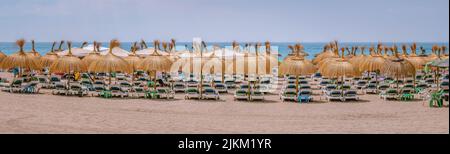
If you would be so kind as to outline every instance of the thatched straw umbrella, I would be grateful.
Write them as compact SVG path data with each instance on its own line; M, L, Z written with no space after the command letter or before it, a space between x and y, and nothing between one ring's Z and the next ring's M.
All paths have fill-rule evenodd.
M445 59L449 58L449 54L445 51L447 51L447 47L445 46L441 46L441 50L442 54L441 54L443 59Z
M124 58L125 61L128 62L129 66L130 66L132 74L132 82L134 82L135 74L133 74L137 71L135 70L138 70L138 66L142 59L136 55L137 43L135 42L131 48L131 54L127 57Z
M360 64L366 60L366 58L370 57L366 55L365 54L364 52L366 48L365 46L360 46L362 47L359 47L361 54L356 56L354 56L351 58L347 60L355 66L360 66Z
M2 60L6 57L7 57L6 54L4 54L1 50L0 53L0 64Z
M337 48L333 48L335 55L336 56L328 57L326 58L316 64L317 67L319 68L323 66L323 65L328 63L338 61L336 60L341 60L342 58L346 59L344 58L346 57L340 57L338 53L339 53L339 48L335 47ZM341 48L341 51L344 55L345 49L345 48Z
M68 54L64 56L57 59L50 67L50 73L60 72L61 73L66 73L70 75L73 71L73 73L78 72L82 72L86 71L86 65L77 57L73 55L71 51L71 47L72 43L71 42L67 42L67 43L69 50ZM70 77L67 82L68 86L70 86Z
M142 60L138 66L138 68L139 68L148 73L150 78L150 73L154 73L154 82L155 80L154 87L155 91L156 89L156 84L157 72L169 72L172 64L172 61L159 53L156 47L159 46L159 41L155 39L154 44L155 48L153 53Z
M436 60L440 58L438 55L440 51L440 47L436 45L433 45L432 48L432 52L429 56L428 54L428 59L426 60L431 61Z
M49 67L59 58L57 54L54 52L54 48L56 44L56 42L53 42L52 48L51 48L50 52L46 53L46 55L42 56L40 59L40 63L42 67Z
M341 59L333 61L325 64L320 67L319 70L320 71L322 75L327 76L331 78L340 77L342 82L344 81L344 77L355 76L356 76L360 75L359 70L346 60L344 58L344 49L341 49L342 52Z
M361 64L356 67L359 67L359 71L361 72L366 71L371 72L375 72L375 78L377 86L378 86L378 75L379 71L383 68L386 60L382 55L380 55L381 50L380 49L378 53L373 53L373 56L368 57L368 58L360 63ZM368 49L372 52L373 52L373 48Z
M102 57L99 52L100 43L99 43L95 41L94 42L93 51L89 53L89 54L82 58L82 60L86 65L87 66L88 66L95 61L99 60Z
M130 52L121 48L122 47L115 47L112 49L108 49L110 50L100 52L100 55L107 55L112 53L113 54L117 57L119 57L123 58L129 56Z
M119 72L128 73L130 72L130 68L128 63L122 58L118 56L116 56L113 52L114 48L120 48L120 42L117 40L112 40L110 43L109 52L96 61L95 61L89 65L88 70L89 72L96 73L109 73L109 83L111 86L112 82L112 73Z
M26 53L28 54L35 57L35 58L39 59L40 55L41 56L35 49L35 41L34 40L30 41L32 42L32 50L29 52Z
M347 54L344 58L344 59L349 61L351 59L356 56L355 54L358 49L358 47L352 46L351 49L349 47L345 47L345 49L347 52Z
M381 74L382 73L388 76L395 77L396 77L397 82L396 83L397 92L399 90L398 81L399 77L403 77L402 78L410 76L415 76L416 71L413 64L410 62L404 59L400 58L399 54L398 56L398 51L394 49L394 54L396 58L397 59L390 59L386 61L384 66L381 70Z
M312 62L308 61L305 60L303 56L301 56L297 53L296 55L289 60L285 61L283 61L280 65L279 70L281 74L285 74L294 75L296 76L296 91L298 94L299 90L298 81L298 77L302 75L308 75L312 74L316 72L316 68Z
M334 42L334 44L332 43L325 45L322 53L318 54L313 60L312 62L315 64L317 64L321 61L328 58L335 58L340 56L335 52L339 49L335 49L336 47L334 46L337 46L337 42Z
M420 70L424 68L424 65L428 62L424 58L416 54L416 47L417 47L415 43L412 44L410 48L411 48L411 53L406 59L412 63L416 69L416 70ZM402 50L406 50L406 45L403 45L402 48Z
M25 40L21 39L15 42L20 48L20 50L16 53L10 55L6 57L1 61L0 68L4 69L19 68L19 73L18 75L20 76L22 72L22 69L35 70L39 70L42 68L41 67L38 60L35 57L25 53L23 49L24 43L25 45Z

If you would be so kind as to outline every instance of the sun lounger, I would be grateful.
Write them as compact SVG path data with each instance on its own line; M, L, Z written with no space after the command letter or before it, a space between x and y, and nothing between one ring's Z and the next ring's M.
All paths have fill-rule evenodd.
M121 85L113 85L109 88L109 92L110 90L111 92L112 97L119 97L124 98L122 97L128 96L128 92L122 90L120 86Z
M168 88L161 87L157 88L157 91L159 98L172 99L174 99L175 95L175 93L171 90Z
M214 83L214 89L215 89L220 93L228 93L228 90L225 84L220 83L216 83L215 85Z
M399 98L399 94L397 90L393 89L387 89L387 90L381 93L380 94L380 98L385 99L383 100L393 99L397 99Z
M338 89L337 88L337 86L335 85L329 85L325 86L322 90L322 92L326 94L326 93L330 91Z
M132 88L131 82L130 84L128 81L123 81L119 83L121 90L125 92L129 92Z
M17 79L13 81L9 87L9 92L13 93L16 92L20 92L22 90L22 86L23 80L21 79Z
M400 98L400 100L407 101L412 100L414 99L413 90L414 89L407 88L406 89L402 89L399 96Z
M143 87L135 86L132 88L132 92L129 93L134 97L139 98L145 97L146 92Z
M91 96L95 96L99 97L104 90L105 92L106 88L102 85L93 85L93 87L94 91L91 92Z
M87 89L83 89L81 85L82 84L74 83L72 84L70 84L69 89L67 94L70 95L76 95L81 96L88 95L88 93Z
M205 88L202 93L202 99L210 99L219 100L220 98L219 94L215 89L209 88Z
M47 88L55 88L56 84L57 83L61 82L61 79L59 77L55 76L51 76L49 80L51 81L49 81L50 83L49 87Z
M230 80L225 80L225 85L226 85L228 89L235 88L236 86L234 79Z
M360 80L355 83L357 84L355 84L357 89L361 89L366 88L367 84L367 82L363 80Z
M173 88L174 92L185 92L186 90L186 85L184 83L180 82L176 82L175 84L174 82Z
M312 92L313 91L307 90L303 90L298 93L297 101L301 103L307 103L313 100L312 96L311 98Z
M63 94L66 95L68 94L68 90L67 89L66 84L65 84L61 82L58 82L54 84L55 88L52 90L52 94L55 95L59 95Z
M199 91L196 87L194 88L187 88L185 96L185 99L200 99L200 95Z
M39 81L39 85L40 84L42 88L51 88L52 87L50 83L48 78L44 76L39 76L37 77Z
M280 100L284 101L282 102L287 101L296 101L298 96L297 97L297 93L294 91L286 91L282 92L280 96Z
M343 97L343 101L350 100L359 100L359 98L357 94L357 91L355 90L348 90L344 91Z
M326 94L326 99L329 101L335 100L339 100L342 101L343 99L342 95L342 91L338 90L329 90L331 91L327 91Z
M264 93L260 91L252 91L250 95L250 100L253 101L257 100L259 101L263 101L264 99Z
M248 97L248 92L246 90L238 89L237 91L236 89L234 96L234 100L246 100L250 99Z
M378 90L383 91L385 91L390 88L390 85L388 84L382 84L378 86Z
M378 93L378 88L376 84L368 84L364 89L365 93L376 94Z

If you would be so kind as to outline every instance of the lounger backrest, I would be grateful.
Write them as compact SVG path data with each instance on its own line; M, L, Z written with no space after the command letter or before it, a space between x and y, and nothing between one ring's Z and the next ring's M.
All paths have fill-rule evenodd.
M346 90L345 95L350 96L348 95L354 96L352 95L357 95L357 92L352 90L351 91L347 91Z
M114 86L113 86L109 89L115 91L120 91L121 90L120 87Z
M397 90L396 90L390 89L392 90L388 90L387 93L390 94L397 94L398 93Z
M332 91L331 90L330 95L334 96L335 95L341 95L341 91Z

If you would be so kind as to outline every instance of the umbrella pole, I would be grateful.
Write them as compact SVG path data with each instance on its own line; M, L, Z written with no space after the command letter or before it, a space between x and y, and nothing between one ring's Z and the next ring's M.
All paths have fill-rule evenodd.
M375 79L377 87L378 87L378 73L376 71L375 78Z
M67 83L68 87L70 87L70 71L71 73L70 68L68 74L69 77Z
M398 73L396 76L396 87L398 93L399 91L399 86Z
M109 83L110 87L112 83L112 74L113 73L109 72Z
M413 77L413 87L415 91L416 85L416 72L414 72Z
M250 101L251 93L250 80L249 81L247 77L248 87L248 98Z
M344 76L341 76L341 95L344 96L344 91L343 87L344 81Z
M298 73L296 76L296 93L300 92L299 91L299 87L298 89L299 84L298 77Z
M154 90L156 90L157 76L157 72L155 70L154 75Z
M133 68L132 72L133 70L132 74L132 78L131 83L134 87L134 85L135 73L134 75L135 70Z
M439 67L437 67L437 71L435 72L437 72L435 76L436 80L437 88L438 92L440 90L439 79Z

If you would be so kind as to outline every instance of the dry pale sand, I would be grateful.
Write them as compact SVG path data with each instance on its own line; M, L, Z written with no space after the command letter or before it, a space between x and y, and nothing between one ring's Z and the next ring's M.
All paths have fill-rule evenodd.
M326 102L322 101L306 104L280 102L277 95L266 96L267 101L250 103L233 101L231 94L221 96L222 101L208 101L184 100L182 94L177 94L176 100L112 99L85 97L54 96L45 91L41 91L45 94L32 95L24 94L15 94L0 92L0 133L444 133L449 134L449 108L431 108L423 105L423 101L405 102L390 101L386 102L373 95L361 96L363 101L355 102Z

